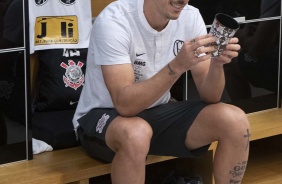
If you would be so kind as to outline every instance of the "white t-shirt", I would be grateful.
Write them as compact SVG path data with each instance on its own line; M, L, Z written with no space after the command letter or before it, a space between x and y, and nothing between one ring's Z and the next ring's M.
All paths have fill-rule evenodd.
M113 103L102 76L101 65L114 65L118 64L131 63L135 74L135 82L142 81L152 77L164 67L176 56L185 40L189 40L200 35L206 34L206 26L197 8L187 5L182 11L180 17L176 20L170 20L165 29L160 32L153 29L148 23L144 15L143 10L144 0L120 0L112 3L105 9L100 14L96 19L94 23L91 35L87 61L85 84L82 91L73 121L75 129L78 125L77 119L78 119L94 108L114 108ZM151 107L168 102L171 93L168 90L163 96L150 106Z
M91 1L89 0L29 0L29 9L30 31L30 53L32 53L36 50L40 50L60 48L88 48L89 44L89 40L92 24Z

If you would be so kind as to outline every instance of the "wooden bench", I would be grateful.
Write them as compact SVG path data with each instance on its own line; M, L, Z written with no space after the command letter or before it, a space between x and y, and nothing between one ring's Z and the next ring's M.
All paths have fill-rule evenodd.
M38 155L34 155L34 159L29 161L24 161L3 165L0 166L0 184L9 184L13 183L22 184L54 184L59 183L88 184L90 178L108 174L110 173L110 164L104 164L89 157L80 146L72 148L42 153ZM251 124L251 141L273 136L278 135L282 133L282 108L272 109L248 114L248 117ZM150 155L147 160L147 164L151 164L175 159L175 157L161 156L156 156ZM213 153L216 148L216 143L213 143L210 148ZM207 162L207 166L213 162ZM212 184L212 177L210 182Z

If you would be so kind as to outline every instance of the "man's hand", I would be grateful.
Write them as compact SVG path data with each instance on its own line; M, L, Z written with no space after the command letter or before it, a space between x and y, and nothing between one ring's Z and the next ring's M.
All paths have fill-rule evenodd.
M234 37L235 38L231 38L228 44L227 44L225 49L220 56L212 58L212 61L215 62L216 62L222 65L229 63L230 63L233 58L238 56L238 52L240 49L241 48L239 44L237 43L239 42L238 38Z
M216 41L216 39L210 34L205 34L207 35L200 36L195 38L191 40L185 41L180 51L176 57L175 58L173 64L172 62L173 68L174 68L182 73L192 69L195 66L202 62L209 60L211 57L211 52L215 51L214 50L214 47L209 45L212 43Z

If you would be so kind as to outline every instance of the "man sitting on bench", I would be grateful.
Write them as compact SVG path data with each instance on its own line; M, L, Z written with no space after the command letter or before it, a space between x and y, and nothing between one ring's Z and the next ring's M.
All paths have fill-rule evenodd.
M212 58L210 53L215 49L208 45L215 42L215 38L208 34L199 10L187 4L190 0L118 0L107 6L95 20L92 32L88 53L85 82L73 121L82 145L91 157L112 163L111 179L114 184L141 184L145 182L145 162L147 154L194 158L206 153L211 142L218 141L218 145L214 161L214 175L216 184L241 183L247 164L249 149L249 135L250 127L247 117L243 111L237 107L219 102L223 91L225 82L223 66L237 56L240 48L237 38L232 38L221 56ZM185 71L191 71L200 95L202 99L174 102L170 102L170 89Z

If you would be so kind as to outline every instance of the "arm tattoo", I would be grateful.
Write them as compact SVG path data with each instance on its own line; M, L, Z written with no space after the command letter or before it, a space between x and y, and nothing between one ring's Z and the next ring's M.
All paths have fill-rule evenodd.
M169 75L175 75L175 73L171 68L169 63L168 62L167 66L169 70Z

